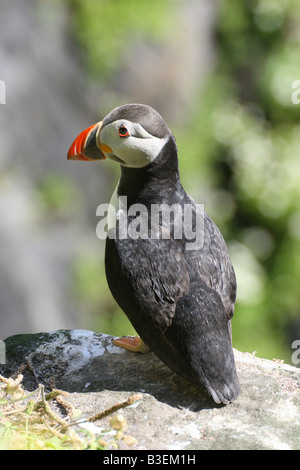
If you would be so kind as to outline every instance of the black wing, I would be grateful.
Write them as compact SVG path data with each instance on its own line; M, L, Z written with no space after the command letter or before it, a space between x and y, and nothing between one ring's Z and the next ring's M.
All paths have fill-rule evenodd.
M204 240L203 247L195 253L187 253L187 257L195 258L198 266L198 273L200 278L207 286L216 291L219 295L223 304L228 319L232 319L236 297L236 279L233 267L229 257L227 247L222 235L217 227L207 214L203 211L204 221Z

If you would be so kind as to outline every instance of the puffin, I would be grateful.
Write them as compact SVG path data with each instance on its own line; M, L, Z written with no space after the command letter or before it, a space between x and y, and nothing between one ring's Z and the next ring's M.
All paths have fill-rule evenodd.
M108 209L105 249L105 268L108 285L112 295L131 323L139 336L126 336L114 339L114 344L130 351L145 353L150 350L173 371L188 381L207 391L216 404L229 404L239 396L240 388L232 345L231 323L236 297L236 278L224 239L216 225L200 205L196 204L183 188L180 178L177 147L175 138L160 114L150 106L142 104L125 104L114 109L100 121L81 132L71 145L67 156L68 160L95 161L107 159L120 164L120 178L109 205L113 210Z

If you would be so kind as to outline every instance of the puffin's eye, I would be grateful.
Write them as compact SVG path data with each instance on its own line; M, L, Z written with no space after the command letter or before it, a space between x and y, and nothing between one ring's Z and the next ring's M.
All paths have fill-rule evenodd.
M125 125L122 124L119 128L119 136L122 137L128 137L130 135L128 130Z

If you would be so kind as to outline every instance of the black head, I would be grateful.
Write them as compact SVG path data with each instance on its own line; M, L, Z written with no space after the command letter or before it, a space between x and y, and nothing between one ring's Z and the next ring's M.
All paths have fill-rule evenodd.
M169 129L162 117L156 110L147 105L139 104L126 104L116 108L112 111L104 118L103 123L103 127L115 121L120 120L126 120L131 122L140 124L147 132L153 136L160 138L163 138L171 134Z
M140 104L128 104L116 108L112 111L101 121L80 134L75 140L70 149L68 155L68 159L87 160L97 160L107 158L121 164L122 166L132 168L142 168L154 162L165 146L170 139L174 140L171 132L163 119L159 113L149 106Z

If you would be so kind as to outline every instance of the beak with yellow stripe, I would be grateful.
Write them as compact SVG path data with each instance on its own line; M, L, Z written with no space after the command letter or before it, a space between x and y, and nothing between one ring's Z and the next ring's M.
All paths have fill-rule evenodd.
M70 160L91 161L103 160L107 158L103 152L111 152L111 149L106 144L101 144L100 139L100 132L103 124L101 120L99 122L89 127L85 130L79 134L72 144L68 152L67 158Z

